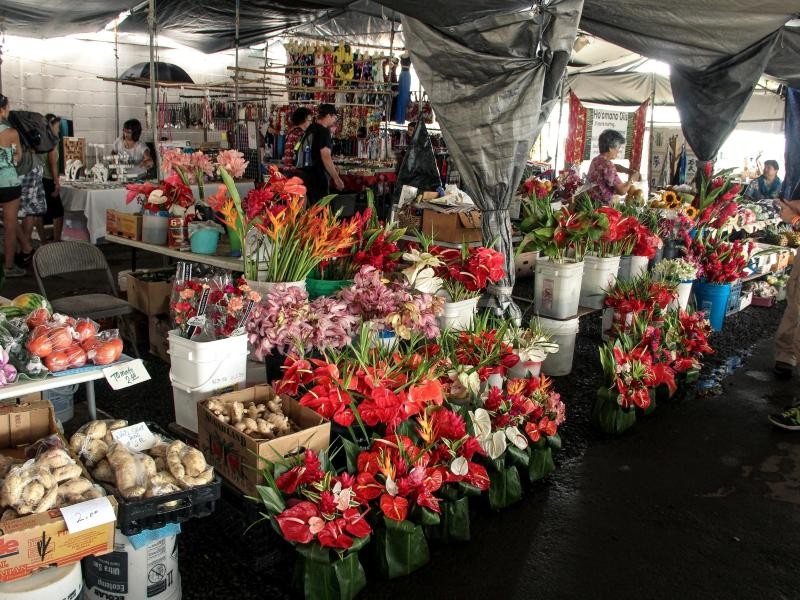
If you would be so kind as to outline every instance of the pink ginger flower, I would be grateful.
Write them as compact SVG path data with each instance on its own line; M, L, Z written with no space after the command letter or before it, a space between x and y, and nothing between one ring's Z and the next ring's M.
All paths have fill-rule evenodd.
M230 150L225 150L220 152L217 159L218 166L226 171L231 177L236 178L242 177L249 162L244 160L244 154L238 151L232 149Z

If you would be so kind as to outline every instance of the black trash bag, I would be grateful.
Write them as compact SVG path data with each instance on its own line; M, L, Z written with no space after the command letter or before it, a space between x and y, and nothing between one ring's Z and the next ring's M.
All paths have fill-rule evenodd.
M418 121L399 171L395 188L398 198L404 184L414 187L421 191L434 191L442 185L441 179L430 138L424 121Z

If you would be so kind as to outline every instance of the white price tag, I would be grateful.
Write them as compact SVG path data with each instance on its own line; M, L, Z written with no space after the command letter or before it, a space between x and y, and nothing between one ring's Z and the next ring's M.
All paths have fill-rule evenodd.
M151 378L140 358L104 368L103 374L114 391L126 388L151 379Z
M150 450L158 441L154 434L152 433L144 422L141 422L130 426L118 429L112 431L112 436L116 441L121 443L133 450L140 451Z
M201 327L205 325L206 321L206 315L196 315L187 320L187 325L192 326Z
M116 516L113 508L107 497L101 497L66 507L60 509L62 515L65 520L67 528L70 533L76 533L117 520Z

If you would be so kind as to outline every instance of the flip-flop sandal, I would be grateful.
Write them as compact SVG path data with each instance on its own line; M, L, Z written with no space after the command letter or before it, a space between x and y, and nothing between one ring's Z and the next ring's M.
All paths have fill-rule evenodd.
M793 407L779 414L771 415L768 418L772 424L783 429L794 431L800 431L800 407Z

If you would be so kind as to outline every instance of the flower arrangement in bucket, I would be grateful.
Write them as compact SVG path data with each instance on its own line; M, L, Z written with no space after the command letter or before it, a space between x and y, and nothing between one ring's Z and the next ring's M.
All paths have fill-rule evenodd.
M249 194L244 205L240 199L232 178L224 169L220 170L225 186L208 200L212 207L221 213L223 222L238 233L242 240L248 240L248 235L254 229L259 239L254 245L248 243L243 255L245 277L252 281L261 280L272 283L304 283L307 276L324 261L331 260L354 243L357 221L339 222L325 200L309 208L305 206L305 188L297 177L287 179L272 165L269 179L263 188ZM265 257L260 258L262 244ZM262 261L264 268L260 273Z
M649 320L657 320L662 318L664 313L677 296L677 284L669 281L654 281L648 273L629 280L618 280L605 292L603 322L603 331L604 339L629 331L638 315L643 315Z
M532 376L538 377L540 372L542 362L546 359L548 354L556 354L559 349L558 343L552 341L552 337L544 331L537 316L531 320L528 328L510 327L506 336L511 343L515 353L519 358L519 363L509 370L509 378L520 378Z
M215 172L215 165L209 156L201 151L186 153L176 149L167 149L161 153L161 167L166 181L178 179L183 186L188 189L193 184L198 185L198 193L200 204L204 202L205 197L204 188L205 179L213 176ZM221 160L236 173L235 177L242 177L244 170L243 166L240 174L237 166L233 166L229 158L223 156Z
M678 299L675 303L680 309L687 309L693 283L697 276L697 267L686 259L680 258L674 259L666 259L661 261L654 267L653 274L654 279L658 279L669 282L677 286Z

